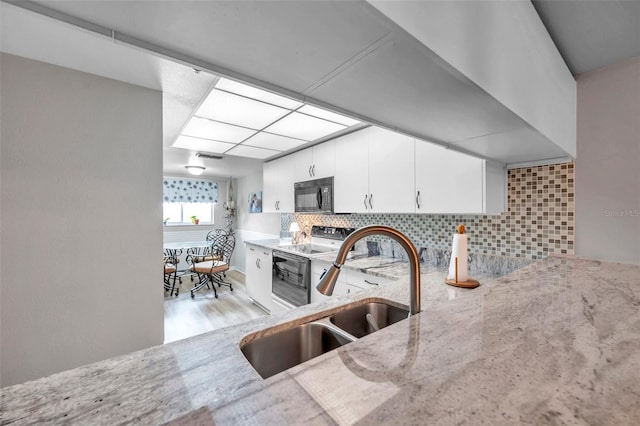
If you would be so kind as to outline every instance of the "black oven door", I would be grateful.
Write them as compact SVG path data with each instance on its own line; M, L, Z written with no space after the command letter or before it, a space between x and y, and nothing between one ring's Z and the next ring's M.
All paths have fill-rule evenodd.
M275 250L273 250L273 259L272 288L273 294L295 306L301 306L310 303L310 259Z

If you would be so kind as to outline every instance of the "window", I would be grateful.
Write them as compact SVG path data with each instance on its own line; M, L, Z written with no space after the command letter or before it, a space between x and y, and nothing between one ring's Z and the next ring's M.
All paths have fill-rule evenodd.
M165 202L163 205L163 214L166 224L192 224L191 216L195 216L199 219L200 223L213 224L214 222L214 203L169 203Z

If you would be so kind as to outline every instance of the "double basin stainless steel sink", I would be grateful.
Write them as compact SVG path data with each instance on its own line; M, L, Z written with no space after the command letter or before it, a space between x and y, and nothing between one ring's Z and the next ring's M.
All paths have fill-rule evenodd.
M387 326L407 318L409 314L408 310L398 307L383 299L377 299L355 305L313 321L288 327L283 330L252 339L251 335L246 337L240 345L240 349L246 358L262 378L267 378L367 335Z

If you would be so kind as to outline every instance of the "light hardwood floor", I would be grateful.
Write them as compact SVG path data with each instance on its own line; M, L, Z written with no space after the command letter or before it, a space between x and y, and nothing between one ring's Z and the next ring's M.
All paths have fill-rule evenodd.
M216 299L212 290L204 288L196 292L195 299L191 299L189 291L193 286L189 278L183 279L178 297L169 297L165 291L164 307L165 343L175 341L217 329L246 322L267 314L249 300L246 291L244 274L237 271L229 271L227 275L227 281L232 282L234 290L232 291L226 286L216 287L219 297Z

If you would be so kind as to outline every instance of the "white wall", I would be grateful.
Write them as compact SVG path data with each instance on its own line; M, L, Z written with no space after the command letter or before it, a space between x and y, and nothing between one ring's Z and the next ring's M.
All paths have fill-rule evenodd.
M581 257L640 264L640 174L638 170L640 159L640 58L635 58L577 76L578 90L578 118L577 122L578 152L576 163L576 254Z
M158 344L163 343L163 298L160 256L162 249L162 96L160 92L2 53L0 58L1 80L1 215L0 385L6 386Z
M249 192L263 191L262 176L262 170L253 174L238 179L234 186L236 190L237 218L237 236L234 267L245 273L245 246L244 241L266 238L279 238L281 223L281 213L248 213L248 200Z

